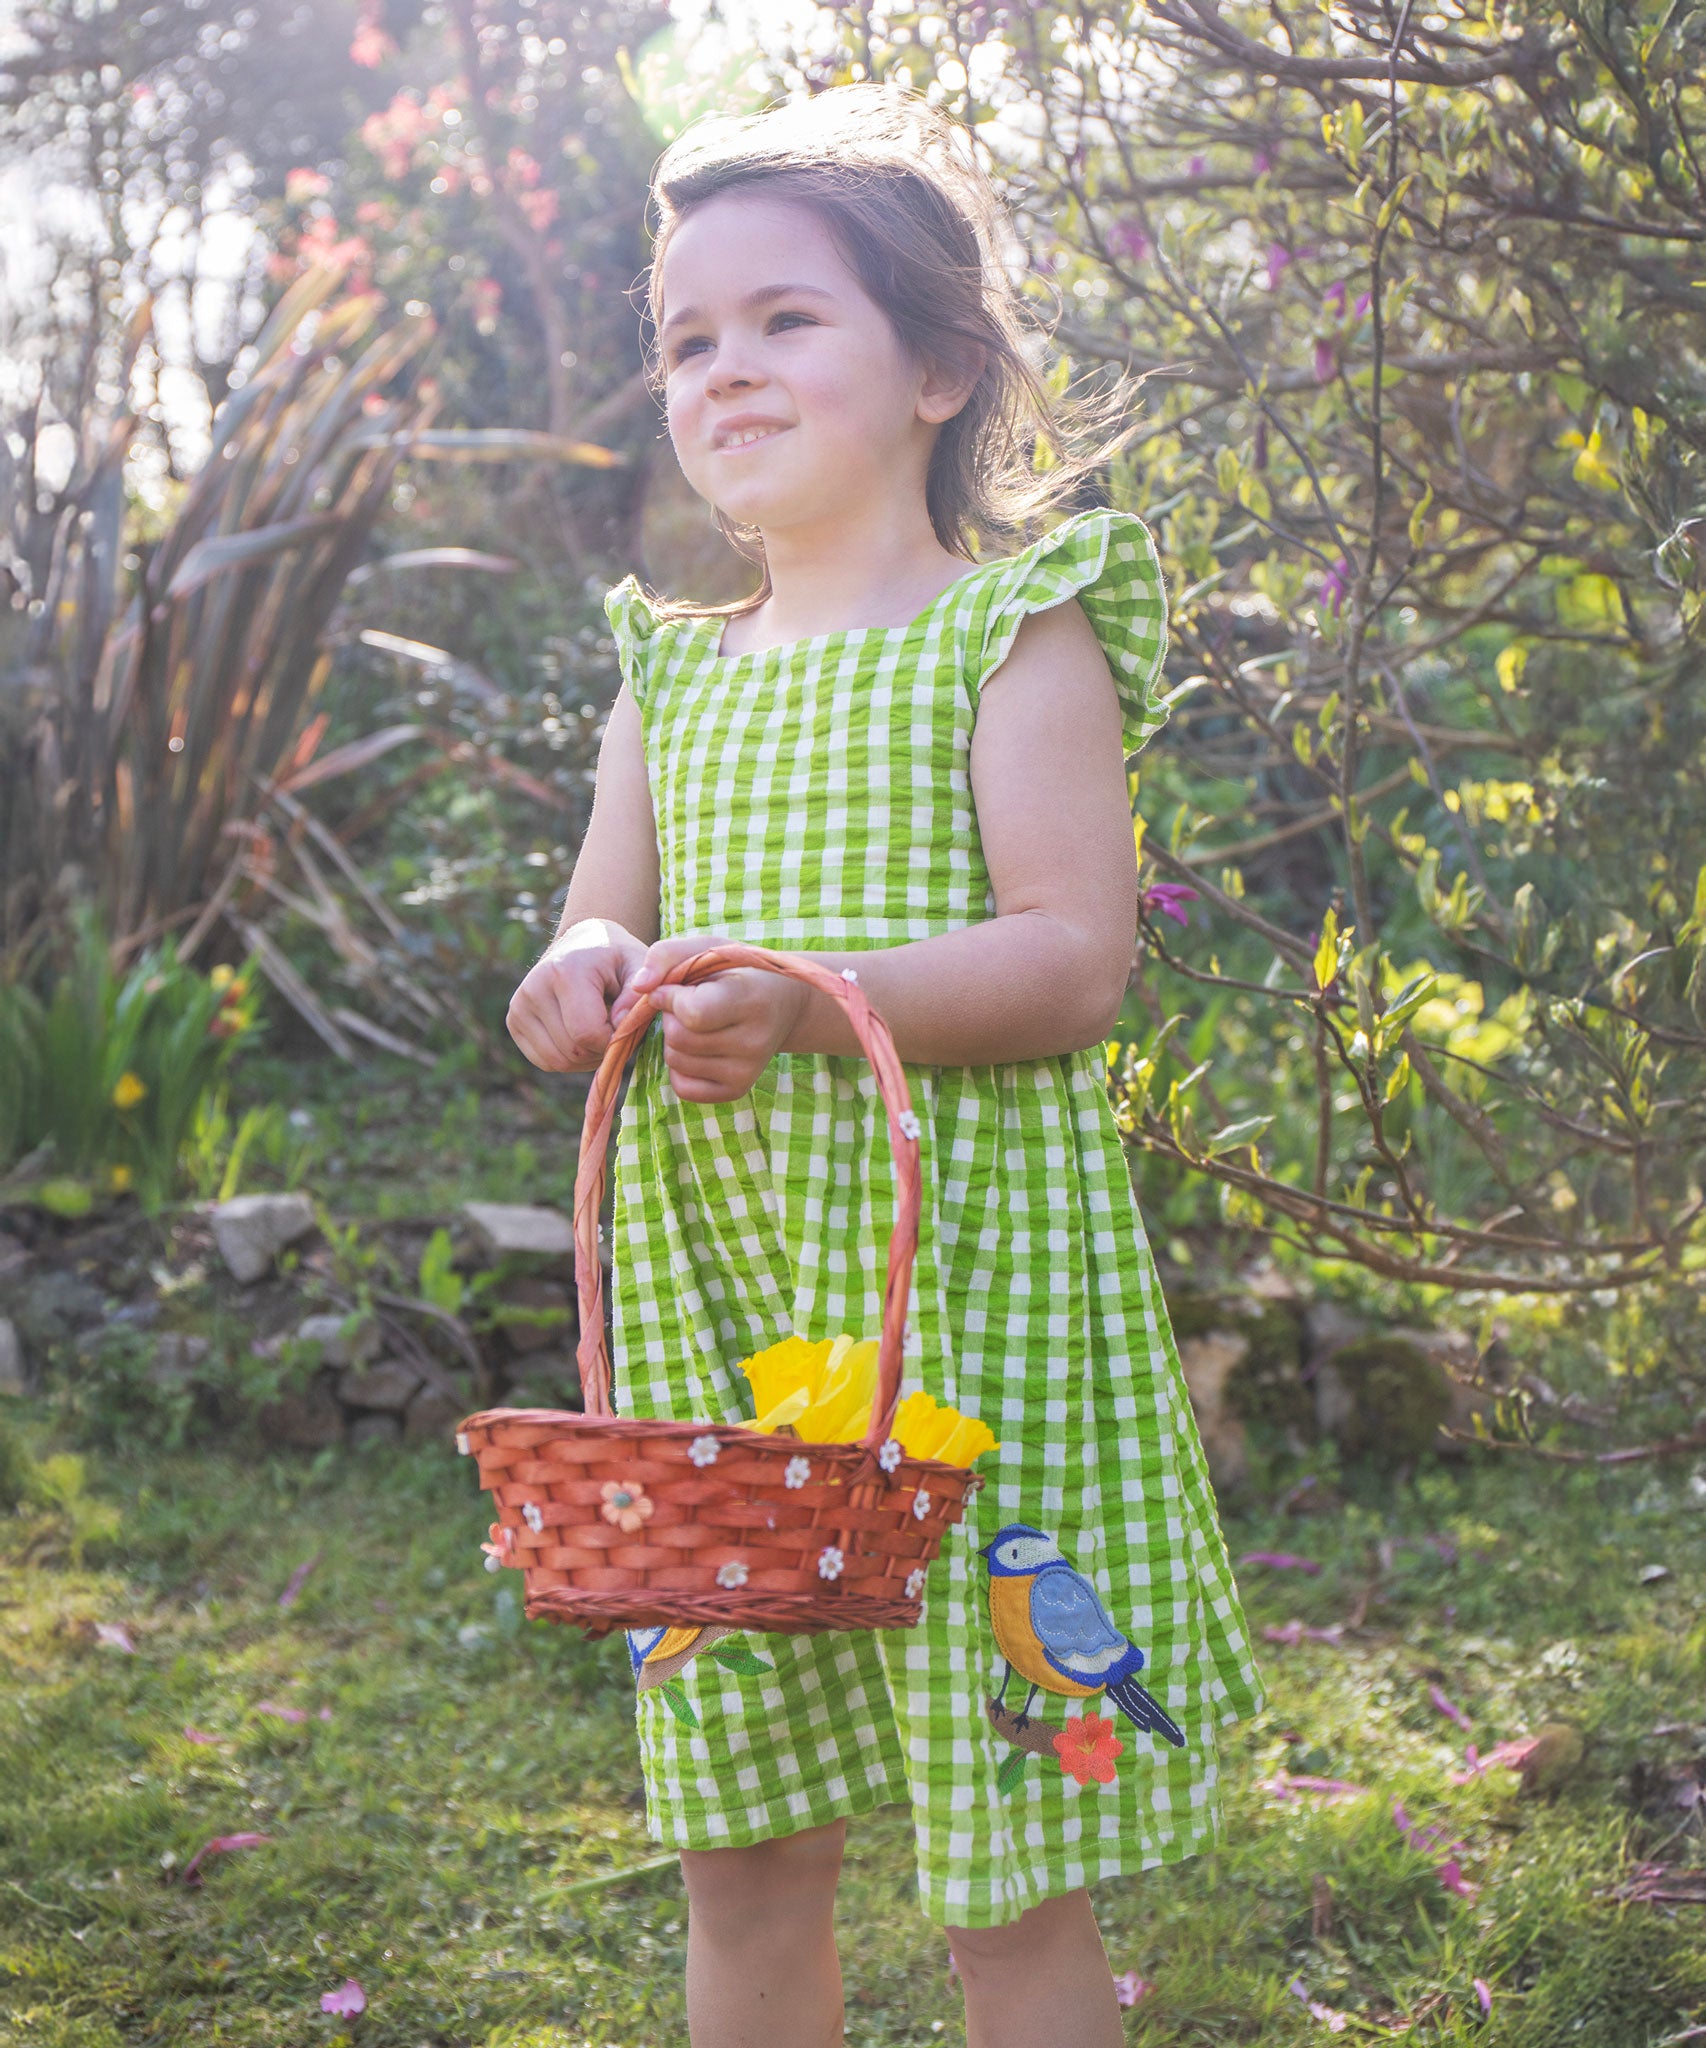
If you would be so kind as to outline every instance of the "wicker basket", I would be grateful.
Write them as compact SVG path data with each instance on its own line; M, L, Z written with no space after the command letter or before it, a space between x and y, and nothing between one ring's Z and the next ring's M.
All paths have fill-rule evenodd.
M524 1570L527 1615L573 1622L598 1635L618 1626L699 1625L784 1633L909 1626L919 1619L924 1571L982 1479L956 1464L902 1457L890 1438L901 1386L903 1337L920 1210L917 1125L890 1033L853 981L802 957L731 943L679 962L665 980L693 984L735 967L759 967L791 976L840 1001L877 1077L896 1165L896 1216L889 1246L872 1425L863 1443L813 1444L732 1424L619 1418L612 1413L597 1220L603 1194L606 1154L624 1070L655 1009L642 998L615 1033L589 1090L576 1185L574 1221L581 1333L578 1354L587 1413L495 1409L471 1415L460 1424L459 1445L473 1453L499 1513L490 1558Z

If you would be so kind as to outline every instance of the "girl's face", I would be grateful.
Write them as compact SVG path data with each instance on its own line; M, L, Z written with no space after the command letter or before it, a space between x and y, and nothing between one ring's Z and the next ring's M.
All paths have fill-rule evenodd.
M663 262L659 340L666 368L668 426L679 462L692 488L732 520L772 533L835 519L903 492L921 494L936 431L966 396L907 355L884 311L869 297L817 214L801 204L734 193L711 200L683 220L669 239Z

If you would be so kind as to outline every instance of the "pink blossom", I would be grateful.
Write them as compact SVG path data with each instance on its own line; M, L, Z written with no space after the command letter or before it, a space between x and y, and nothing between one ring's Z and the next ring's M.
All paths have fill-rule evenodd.
M1341 612L1348 596L1352 572L1347 558L1340 556L1322 577L1320 594L1328 609L1336 616Z
M1473 1986L1483 2017L1490 2016L1492 2001L1491 1989L1485 1980L1477 1977L1473 1981Z
M1122 2007L1127 2008L1135 2006L1154 1989L1154 1985L1134 1971L1128 1971L1113 1979L1117 2003Z
M127 1629L121 1624L95 1623L94 1634L97 1641L104 1646L116 1649L126 1654L136 1654L136 1646Z
M1201 155L1193 155L1189 160L1187 168L1190 176L1197 177L1205 176L1207 169L1206 158Z
M215 1735L200 1730L192 1725L186 1724L183 1731L185 1739L197 1746L219 1746L221 1739Z
M1318 384L1330 383L1338 372L1338 353L1330 340L1316 339L1313 350L1313 375Z
M362 1987L357 1980L349 1977L339 1989L323 1994L320 2001L321 2010L326 2013L343 2016L357 2016L366 2009L367 1999Z
M1269 244L1266 254L1268 284L1270 289L1274 287L1294 260L1292 252L1279 243Z
M1347 1781L1309 1776L1294 1776L1281 1767L1272 1779L1259 1781L1258 1788L1268 1794L1275 1803L1288 1803L1300 1794L1320 1796L1330 1801L1366 1796L1367 1789Z
M1271 172L1274 166L1274 160L1267 150L1259 150L1253 158L1253 169L1256 175L1260 176Z
M276 1602L279 1609L288 1609L295 1604L308 1578L320 1560L322 1553L316 1552L293 1570Z
M304 1709L278 1704L267 1699L255 1704L254 1713L276 1718L292 1724L298 1724L306 1721L307 1715Z
M284 194L287 205L303 206L313 199L324 196L331 191L331 179L309 167L295 167L287 174Z
M1323 295L1323 306L1342 316L1347 296L1347 285L1342 281L1335 281Z
M349 56L352 62L363 68L376 68L388 57L396 53L397 45L376 22L364 21L358 28L349 49Z
M1450 1782L1455 1785L1467 1783L1500 1765L1520 1773L1535 1748L1536 1737L1498 1745L1484 1756L1479 1754L1475 1745L1468 1745L1465 1752L1466 1769L1448 1774Z
M517 205L535 233L542 234L556 221L559 209L559 195L548 187L517 194Z

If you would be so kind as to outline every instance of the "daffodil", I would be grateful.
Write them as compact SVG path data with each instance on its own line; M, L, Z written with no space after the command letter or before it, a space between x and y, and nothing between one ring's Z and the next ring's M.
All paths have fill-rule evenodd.
M122 1112L130 1110L146 1097L148 1091L146 1086L134 1072L126 1070L112 1089L111 1102Z
M215 991L223 992L235 979L234 971L230 966L222 964L214 967L209 976L210 985Z

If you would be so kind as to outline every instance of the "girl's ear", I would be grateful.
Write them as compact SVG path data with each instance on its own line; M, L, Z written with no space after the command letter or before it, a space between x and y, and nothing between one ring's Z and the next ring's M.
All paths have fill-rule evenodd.
M982 375L987 363L987 351L980 343L962 342L954 357L931 361L926 367L916 406L917 416L927 424L940 425L952 418L963 408Z

